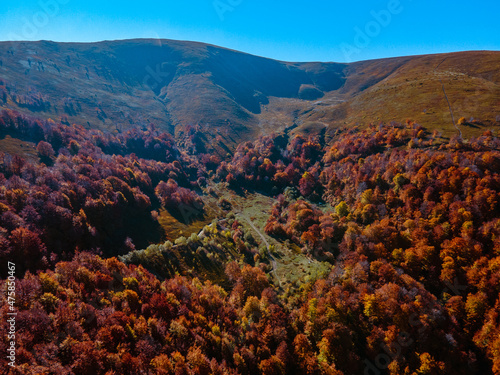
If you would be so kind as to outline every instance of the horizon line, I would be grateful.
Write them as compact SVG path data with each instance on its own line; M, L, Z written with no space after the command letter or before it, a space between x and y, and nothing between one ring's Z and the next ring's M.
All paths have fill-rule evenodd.
M140 41L157 41L161 44L162 41L171 42L188 43L206 45L244 54L250 55L266 59L288 63L313 63L336 64L349 64L381 60L387 60L391 59L416 57L449 54L489 52L500 52L500 50L463 50L443 52L391 56L373 58L348 62L332 61L323 61L319 60L311 61L301 61L283 60L265 56L215 44L192 40L187 40L163 38L127 38L123 39L107 39L103 40L86 42L74 41L59 41L43 39L37 40L0 40L0 44L9 43L38 43L45 42L59 44L93 44L121 42Z

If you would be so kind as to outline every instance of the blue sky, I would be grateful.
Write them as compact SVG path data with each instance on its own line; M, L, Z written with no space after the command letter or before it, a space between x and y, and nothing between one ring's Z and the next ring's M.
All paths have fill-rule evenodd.
M44 40L85 42L133 38L162 38L201 41L263 56L288 61L331 61L342 62L396 56L469 50L500 50L500 2L491 0L474 3L467 1L414 0L322 1L206 0L122 1L108 0L7 0L2 2L0 10L0 40Z

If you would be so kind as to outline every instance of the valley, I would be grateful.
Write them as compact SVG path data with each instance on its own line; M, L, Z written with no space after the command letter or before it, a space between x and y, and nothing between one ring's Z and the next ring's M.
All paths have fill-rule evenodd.
M0 314L16 309L17 365L9 374L254 374L498 374L500 370L500 53L487 51L404 57L344 64L311 62L296 63L271 60L205 44L164 40L128 40L94 43L0 42L0 264L15 264L16 301L11 304L1 295ZM9 268L0 268L0 289L9 289ZM10 344L4 338L0 340L2 351ZM6 358L0 357L0 368L7 368ZM3 319L0 328L9 329Z

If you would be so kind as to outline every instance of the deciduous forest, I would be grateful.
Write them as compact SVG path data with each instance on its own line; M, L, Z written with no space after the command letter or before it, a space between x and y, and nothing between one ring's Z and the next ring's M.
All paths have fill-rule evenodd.
M412 121L335 129L334 134L305 136L286 131L239 144L232 155L203 151L198 127L189 127L181 143L152 124L125 131L105 132L74 124L38 119L9 110L0 111L0 134L25 146L0 152L0 264L16 263L17 368L9 368L5 354L0 355L0 369L8 374L267 374L500 374L500 134L488 130L478 137L465 140L457 136L447 139ZM294 256L314 271L300 278L279 270ZM273 203L256 205L260 213L238 210L238 202L257 198ZM43 97L18 97L21 105L45 106ZM0 290L6 289L7 267L0 269ZM2 292L0 314L6 316L9 306ZM0 352L7 353L8 340L2 334ZM183 223L182 235L172 230L171 223ZM1 320L0 332L8 332L7 321Z

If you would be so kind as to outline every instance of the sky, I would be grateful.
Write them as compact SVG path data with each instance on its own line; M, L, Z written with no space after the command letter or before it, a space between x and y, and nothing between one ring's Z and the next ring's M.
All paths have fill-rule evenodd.
M477 3L461 0L366 0L350 1L242 0L167 0L160 1L96 0L4 0L0 6L0 40L48 40L64 42L92 42L106 40L138 38L155 38L185 40L204 42L266 57L287 61L323 61L346 62L398 56L473 50L500 50L500 1L488 0Z

